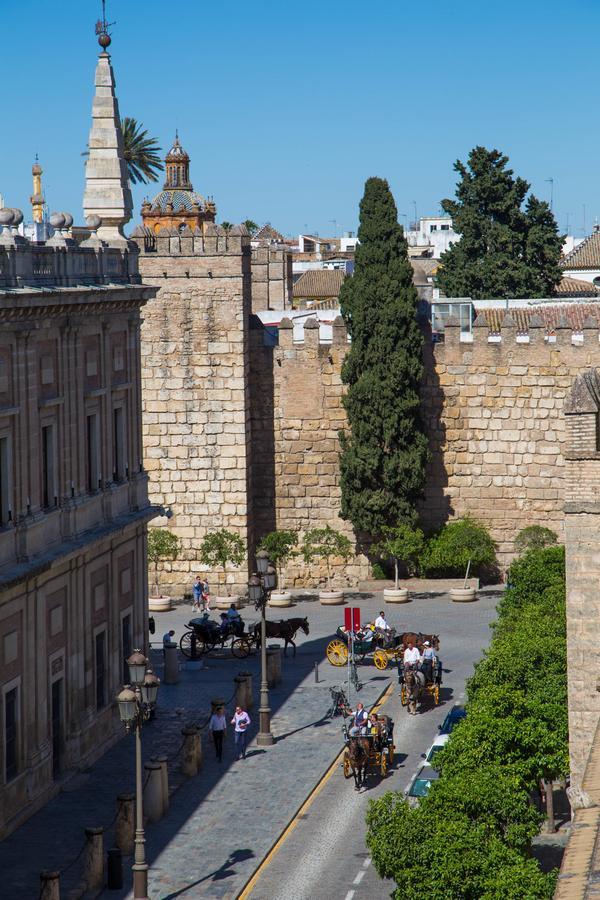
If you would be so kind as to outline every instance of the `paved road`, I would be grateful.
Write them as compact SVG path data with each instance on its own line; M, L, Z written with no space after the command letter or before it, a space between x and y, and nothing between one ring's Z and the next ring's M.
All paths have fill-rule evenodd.
M442 641L440 651L445 668L443 702L437 709L428 708L414 718L401 709L397 688L382 710L394 718L397 753L394 769L383 782L378 776L371 776L367 790L356 794L352 781L344 781L341 771L335 771L261 874L248 896L253 900L357 900L389 897L394 885L380 880L370 861L365 844L365 816L369 800L379 796L389 789L403 791L438 731L438 727L452 704L463 699L465 682L490 638L489 622L494 618L495 595L488 594L475 604L449 606L446 598L415 600L403 615L413 623L412 627L439 632Z

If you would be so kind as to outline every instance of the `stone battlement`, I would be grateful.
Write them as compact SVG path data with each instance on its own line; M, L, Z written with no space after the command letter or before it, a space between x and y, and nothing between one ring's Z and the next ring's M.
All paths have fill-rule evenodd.
M18 234L13 234L5 229L0 235L0 292L28 287L75 286L79 285L140 283L137 248L133 243L122 247L109 247L103 242L93 238L81 245L69 237L57 234L45 244L33 243Z
M497 353L509 348L511 352L523 350L529 354L531 347L578 347L585 346L589 348L598 344L600 337L600 324L596 318L589 316L584 320L580 329L574 328L565 318L561 319L553 329L549 330L539 316L532 316L529 322L529 327L526 332L519 330L515 321L508 312L502 320L500 332L491 331L484 314L478 316L473 325L472 335L461 334L458 320L454 317L450 317L445 324L445 340L436 349L442 347L463 352L471 347L473 352L486 351L491 347Z
M348 344L348 333L342 316L337 316L331 324L332 337L330 341L321 335L320 321L315 317L308 318L304 324L304 341L294 341L294 324L292 320L286 317L281 320L279 326L279 348L285 350L292 350L301 351L305 349L309 351L318 349L320 353L326 354L331 346L347 348Z
M193 256L250 253L250 237L244 224L227 229L212 223L206 223L203 231L196 229L192 230L187 226L181 229L164 227L154 233L150 228L140 225L133 231L131 238L137 245L142 255L169 256Z

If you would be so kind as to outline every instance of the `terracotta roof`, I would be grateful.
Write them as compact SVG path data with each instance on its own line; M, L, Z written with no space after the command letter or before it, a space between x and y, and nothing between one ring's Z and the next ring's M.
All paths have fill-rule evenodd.
M563 276L562 280L555 289L554 294L560 296L571 296L575 297L580 296L597 296L599 291L593 283L579 279Z
M268 241L283 242L284 240L283 236L278 231L272 227L270 223L266 223L252 237L253 240L263 240Z
M600 321L600 302L583 304L575 303L555 306L551 305L538 305L532 308L510 308L509 313L514 322L518 334L524 334L528 333L530 320L535 315L542 320L546 334L554 333L557 325L562 319L575 331L580 332L586 318L591 317ZM500 333L502 322L507 313L506 308L480 309L475 308L476 314L483 314L490 332L496 334Z
M310 270L302 274L298 280L293 284L293 298L316 298L337 297L345 277L345 271L336 269L322 269L318 270Z
M563 270L584 269L600 269L600 231L596 231L579 244L562 259L561 266Z

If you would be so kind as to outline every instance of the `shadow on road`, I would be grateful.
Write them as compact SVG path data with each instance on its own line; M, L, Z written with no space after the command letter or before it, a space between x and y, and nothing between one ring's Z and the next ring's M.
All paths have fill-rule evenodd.
M210 881L221 881L236 875L237 873L234 867L236 863L243 862L254 857L254 853L250 850L238 850L230 854L226 861L216 870L197 880L184 888L166 895L163 900L174 900L187 894L201 884Z

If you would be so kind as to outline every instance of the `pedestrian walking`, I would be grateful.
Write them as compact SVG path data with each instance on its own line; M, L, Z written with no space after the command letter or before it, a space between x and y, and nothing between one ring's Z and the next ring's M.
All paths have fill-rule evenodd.
M222 762L223 746L227 725L224 707L220 707L215 710L211 717L209 725L209 730L212 736L215 748L216 757L219 762Z
M196 578L192 588L193 599L192 606L192 610L200 611L202 604L202 580L200 576L196 576Z
M240 760L240 756L245 759L246 755L247 735L247 730L251 723L249 715L242 707L237 705L231 723L234 727L234 737L236 752L236 760Z
M201 600L203 608L205 612L210 610L210 590L208 581L204 578L201 582Z

